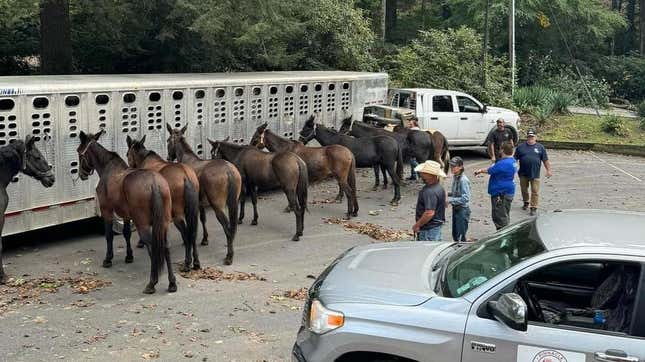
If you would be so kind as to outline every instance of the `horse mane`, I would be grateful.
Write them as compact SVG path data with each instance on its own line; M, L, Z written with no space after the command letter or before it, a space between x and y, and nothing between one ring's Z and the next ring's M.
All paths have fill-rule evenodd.
M16 146L21 147L25 147L24 142L20 140L7 145L0 148L0 169L9 170L12 174L12 176L16 174L20 171L21 167L20 152Z
M95 141L96 145L98 145L101 152L96 152L96 156L101 164L105 165L116 160L121 165L127 168L128 166L127 164L119 154L113 151L108 150L102 145L99 142Z

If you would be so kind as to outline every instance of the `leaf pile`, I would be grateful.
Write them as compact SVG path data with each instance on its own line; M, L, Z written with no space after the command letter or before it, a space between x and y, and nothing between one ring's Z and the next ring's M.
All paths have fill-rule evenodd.
M297 300L304 301L308 296L308 288L299 288L301 289L293 290L289 290L284 292L283 295L284 297Z
M86 294L94 290L102 288L111 284L111 282L91 277L54 277L48 276L46 277L27 279L22 278L10 279L6 285L0 286L0 314L5 313L12 306L19 306L42 303L41 296L44 293L56 293L63 286L68 285L75 293Z
M232 281L265 281L267 279L254 273L237 272L227 273L221 270L211 267L207 267L199 270L192 270L188 272L180 272L181 276L188 279L195 280L203 279L217 281L227 280Z
M405 239L413 239L413 234L405 230L401 230L393 229L371 223L354 222L345 220L338 218L323 218L323 221L328 224L333 224L342 225L347 230L366 235L376 240L383 241L393 241Z

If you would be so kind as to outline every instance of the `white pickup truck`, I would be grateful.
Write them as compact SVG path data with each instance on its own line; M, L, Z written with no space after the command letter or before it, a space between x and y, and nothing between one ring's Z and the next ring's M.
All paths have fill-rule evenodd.
M445 135L449 141L451 146L476 146L485 145L488 135L495 127L496 120L502 117L513 134L515 143L518 138L517 130L519 126L520 118L518 113L512 110L484 105L473 97L462 92L447 90L419 88L407 88L403 89L390 89L388 93L389 104L365 107L363 120L379 123L387 123L400 122L399 117L406 119L415 114L419 121L421 129L436 129Z

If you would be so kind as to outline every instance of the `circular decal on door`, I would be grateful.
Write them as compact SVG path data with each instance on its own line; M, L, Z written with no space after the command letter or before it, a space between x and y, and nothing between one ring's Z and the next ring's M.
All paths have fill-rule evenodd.
M544 350L540 352L533 358L532 362L567 362L567 361L566 357L559 352L558 352L554 350Z

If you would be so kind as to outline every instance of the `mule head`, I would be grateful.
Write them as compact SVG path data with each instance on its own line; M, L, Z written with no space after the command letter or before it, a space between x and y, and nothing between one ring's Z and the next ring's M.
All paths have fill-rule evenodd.
M79 158L79 166L80 164L79 176L81 180L87 180L90 175L94 172L95 166L91 160L90 155L92 151L92 145L96 143L99 139L105 132L102 128L98 133L94 134L81 131L79 135L79 139L81 142L77 149L77 151Z
M222 143L227 142L231 139L229 135L227 138L222 141L216 141L209 139L211 138L206 138L211 145L211 158L214 159L222 159L223 157L222 151L221 148Z
M187 125L186 125L180 129L173 129L167 122L166 126L169 133L170 134L167 140L167 153L168 155L167 160L171 162L176 160L181 161L181 157L182 153L180 148L180 144L185 140L184 136L187 129Z
M353 123L353 119L351 115L347 118L343 119L341 126L338 132L342 134L348 134L352 131Z
M134 168L141 167L145 159L148 154L148 150L146 148L144 144L145 143L146 135L143 136L141 140L137 140L132 138L128 135L126 140L128 147L127 155L128 165Z
M250 144L251 146L255 146L259 149L261 149L265 148L265 133L267 129L268 125L269 124L265 122L265 123L256 128L256 130L251 139Z
M304 124L299 134L299 141L306 145L306 144L316 137L316 130L318 126L315 122L315 114L310 116Z
M47 161L35 144L36 138L30 135L27 135L24 141L20 140L11 142L11 144L19 155L20 165L20 171L25 174L41 182L42 186L49 187L53 186L55 179L52 169L52 167Z

